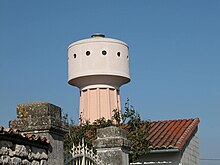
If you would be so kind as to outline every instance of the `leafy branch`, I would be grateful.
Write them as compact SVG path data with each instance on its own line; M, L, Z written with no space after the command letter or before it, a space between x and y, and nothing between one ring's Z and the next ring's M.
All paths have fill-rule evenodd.
M112 126L121 127L127 131L128 132L127 137L130 140L131 144L130 156L129 157L131 162L135 160L142 155L146 154L149 150L149 143L146 139L150 126L149 122L141 120L140 114L134 109L134 107L129 104L129 100L128 98L125 104L125 111L122 115L119 110L115 109L113 111L114 113L111 120L106 120L105 118L101 118L96 120L92 123L88 121L84 122L82 122L82 118L80 116L81 123L80 121L80 125L77 126L73 124L69 124L69 132L66 134L64 143L64 147L65 151L69 151L72 147L72 143L76 144L80 143L81 140L84 136L85 142L89 145L87 146L92 148L92 143L96 138L96 133L97 129Z

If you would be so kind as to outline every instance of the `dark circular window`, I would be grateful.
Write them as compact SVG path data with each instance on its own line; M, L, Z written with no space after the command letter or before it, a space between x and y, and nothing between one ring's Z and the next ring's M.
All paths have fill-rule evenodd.
M120 55L120 52L117 52L117 56L120 57L121 53Z
M90 55L90 51L86 51L86 55L89 56Z
M103 55L106 55L107 53L104 49L102 52Z
M76 58L76 54L74 54L73 57Z

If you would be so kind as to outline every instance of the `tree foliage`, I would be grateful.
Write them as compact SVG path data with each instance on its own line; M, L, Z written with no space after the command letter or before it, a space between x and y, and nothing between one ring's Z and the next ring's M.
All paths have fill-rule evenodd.
M127 137L130 141L131 143L131 147L129 157L131 162L135 160L142 155L146 154L149 151L148 146L149 148L149 143L146 139L150 126L149 122L141 120L141 118L139 114L134 108L134 107L129 104L129 98L125 104L125 111L122 115L117 109L113 110L114 113L111 120L106 120L105 118L101 118L92 123L88 121L84 122L83 123L80 117L80 125L69 124L69 132L66 134L64 142L64 147L65 151L69 151L72 147L73 143L76 145L80 142L82 138L84 138L86 143L87 143L88 147L92 147L92 143L96 138L96 133L97 129L106 127L111 126L121 127L127 131Z

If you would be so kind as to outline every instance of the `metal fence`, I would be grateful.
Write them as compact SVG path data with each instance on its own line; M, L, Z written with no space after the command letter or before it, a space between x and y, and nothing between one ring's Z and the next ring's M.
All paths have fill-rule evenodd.
M81 142L76 146L74 143L73 146L70 152L66 154L65 153L64 165L104 165L104 164L101 160L93 151L93 149L90 149L87 147L87 143L86 145L83 138ZM130 163L130 165L171 165L172 163L173 162L162 161L159 161L155 162L142 162Z
M70 152L66 154L65 153L64 165L103 165L102 161L100 159L93 151L93 149L89 149L85 143L83 138L82 141L78 146L74 146L76 145L74 143L73 146Z

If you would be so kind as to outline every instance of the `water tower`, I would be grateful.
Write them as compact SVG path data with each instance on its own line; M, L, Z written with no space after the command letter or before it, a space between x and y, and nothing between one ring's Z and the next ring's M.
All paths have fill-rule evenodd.
M121 111L120 100L120 95L119 90L120 86L129 82L130 80L129 65L128 46L126 43L119 40L109 38L105 38L105 35L101 34L95 34L90 37L92 38L85 39L72 43L68 48L68 83L79 88L80 90L80 114L83 120L88 120L91 122L104 116L107 119L111 119L114 109L117 109Z

